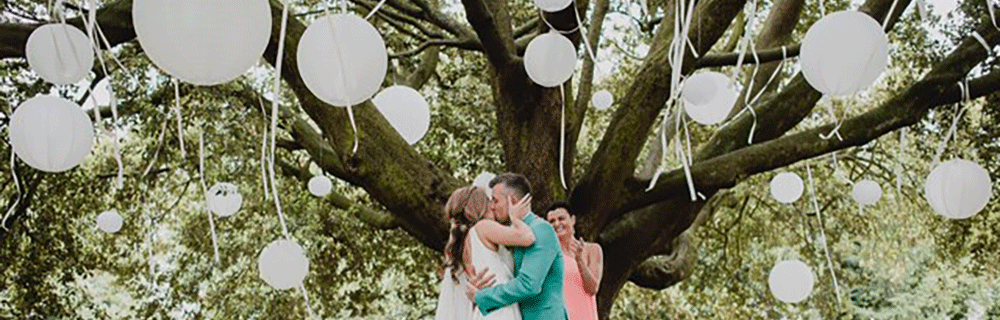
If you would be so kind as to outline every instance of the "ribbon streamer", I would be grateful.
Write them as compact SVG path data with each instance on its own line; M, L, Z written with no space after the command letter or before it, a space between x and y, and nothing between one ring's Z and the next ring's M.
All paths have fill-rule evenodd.
M199 135L199 170L200 180L206 199L205 208L208 213L214 253L214 259L216 264L220 264L219 253L217 235L214 220L213 212L208 206L208 189L204 177L204 147L203 138L204 132L202 129Z
M352 107L349 101L345 101L350 123L352 128L354 140L352 148L352 157L356 154L359 144L359 137L356 123ZM337 36L337 30L333 25L332 19L328 19L328 25L335 44L340 42ZM342 46L336 46L338 53L336 58L340 66L344 66ZM346 76L346 72L341 72L343 91L344 95L347 96L347 86L348 80ZM346 0L341 0L341 8L343 12L347 13ZM276 130L274 119L272 119L272 131ZM324 7L324 11L329 15L329 9ZM272 138L272 151L274 148L274 143ZM273 165L273 152L272 154L272 167ZM277 92L277 80L275 92ZM284 19L283 21L283 31L284 29ZM274 185L272 181L272 188ZM274 132L272 132L273 137Z
M564 190L568 190L566 182L564 169L565 165L564 156L565 158L565 109L566 103L564 85L560 85L561 100L561 112L560 135L560 150L559 167L560 179L562 186Z
M18 192L18 196L13 205L9 208L2 221L0 225L3 229L9 231L9 230L6 226L9 218L14 212L23 196L22 191L15 167L15 155L11 148L10 166L13 180L17 188Z
M827 244L827 240L824 229L825 229L822 219L821 211L820 211L816 197L816 192L811 171L811 167L807 162L807 172L811 196L811 201L817 218L819 231L820 231L820 241L824 251L828 265L828 267L833 283L838 301L838 303L842 303L841 295L837 278L836 277L834 268L829 250Z
M371 18L384 4L387 1L385 0L381 0L381 1L377 3L377 4L372 10L365 18L365 20L367 20Z
M988 53L992 53L992 49L988 43L985 40L977 31L972 31L972 35L983 47L987 52Z
M270 132L271 141L269 169L271 191L282 228L285 239L292 240L288 230L277 190L278 189L275 176L275 171L276 139L278 112L278 105L280 98L280 85L283 60L285 38L287 26L288 10L288 3L283 1L283 8L277 55L275 66L276 73L273 84L273 91L271 127ZM346 11L346 3L342 2L342 8Z
M179 88L178 80L175 77L172 81L174 87L175 103L174 109L176 116L177 120L178 132L178 137L181 153L182 158L186 157L185 145L184 144L183 133L182 118L179 101L180 101Z
M992 0L986 0L986 4L985 2L987 8L993 25L996 29L1000 30L996 21L995 13L995 9L993 7Z
M896 6L897 6L898 2L898 0L894 0L892 4L891 5L889 10L884 18L882 25L883 31L887 28L889 20L892 16Z
M955 105L956 115L944 139L938 146L932 162L932 167L936 166L939 162L945 148L952 136L956 135L957 125L967 109L961 107L963 103L969 100L968 84L966 79L966 83L960 82L958 83L962 96L962 101Z
M268 165L268 147L267 143L268 139L268 129L266 117L266 113L263 101L260 94L258 96L259 107L262 114L265 118L265 123L263 127L264 132L261 137L261 151L260 164L261 178L265 196L265 200L270 200L270 193L268 187L269 182L267 176L266 169Z

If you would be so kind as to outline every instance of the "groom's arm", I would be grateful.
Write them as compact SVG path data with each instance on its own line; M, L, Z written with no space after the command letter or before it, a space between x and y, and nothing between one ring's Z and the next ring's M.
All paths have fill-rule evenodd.
M537 239L532 247L526 248L520 269L515 278L502 285L483 289L476 293L475 300L478 307L483 314L487 314L495 310L537 295L541 292L544 281L560 249L554 231L550 225L546 223L532 224L532 229Z

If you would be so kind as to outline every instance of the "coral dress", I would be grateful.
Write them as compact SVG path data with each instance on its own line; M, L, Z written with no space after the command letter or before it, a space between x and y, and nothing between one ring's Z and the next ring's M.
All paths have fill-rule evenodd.
M597 314L596 297L588 294L584 289L580 270L575 259L567 258L563 259L564 263L564 296L566 303L569 320L598 320Z

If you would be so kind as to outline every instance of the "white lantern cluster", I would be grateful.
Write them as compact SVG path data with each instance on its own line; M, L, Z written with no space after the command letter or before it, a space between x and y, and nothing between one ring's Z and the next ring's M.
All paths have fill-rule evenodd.
M23 162L36 169L48 172L60 172L68 170L80 164L90 152L94 137L94 130L90 120L79 106L67 100L53 96L37 96L22 103L12 114L9 127L9 139L14 152Z
M613 103L613 97L611 93L607 90L601 90L595 93L594 93L591 100L591 104L598 110L605 110L609 108Z
M556 87L569 80L573 75L577 61L576 50L572 42L567 38L554 30L536 37L529 43L525 50L524 61L525 70L532 81L543 87Z
M25 48L25 54L30 67L45 81L58 85L65 85L77 83L89 73L94 63L94 51L87 36L80 29L68 24L59 23L44 25L34 30L28 38Z
M380 89L387 70L388 57L385 44L381 36L373 26L362 18L352 14L332 14L317 19L306 29L300 39L297 51L298 69L307 88L319 99L333 106L346 107L356 105L370 99Z
M689 76L682 84L681 95L683 99L685 112L695 121L701 124L708 125L719 123L728 116L740 94L731 83L726 75L716 72L702 72Z
M870 206L875 204L882 196L882 190L879 184L874 181L868 179L859 181L853 185L852 192L852 196L859 205L864 206Z
M811 294L815 280L814 276L810 267L801 261L792 259L781 261L775 264L770 273L768 282L770 291L775 298L786 303L797 303L805 300Z
M181 80L196 85L214 85L230 81L241 75L258 62L270 39L272 18L270 5L267 0L135 0L132 7L132 17L137 38L144 52L154 64L168 74Z
M770 182L770 191L773 197L778 201L782 203L789 204L798 200L802 195L804 191L804 184L802 179L797 174L790 172L783 172L776 175Z
M418 141L425 135L429 128L430 122L430 112L429 105L425 98L416 90L406 86L396 85L387 88L378 93L372 100L373 103L379 111L386 119L407 142L412 145Z
M318 197L323 197L327 195L331 192L332 188L332 182L329 178L324 175L320 174L312 177L307 183L307 187L311 194Z
M222 217L227 217L236 213L241 207L243 199L236 186L230 183L218 183L207 190L206 198L207 206L210 211Z
M884 70L888 63L888 39L880 24L866 13L855 11L842 11L825 16L814 24L807 32L801 45L800 60L803 75L809 84L822 93L834 96L848 95L870 86Z
M954 219L962 219L969 218L985 208L991 197L992 189L992 183L988 171L975 162L961 159L955 159L938 164L932 171L925 182L925 197L935 212L947 218Z
M267 245L260 253L258 262L259 276L269 285L279 290L283 290L300 286L308 273L309 269L309 261L304 252L303 248L293 241L283 239L274 241Z
M106 233L114 233L118 232L121 228L123 224L123 218L116 210L112 209L113 210L106 211L99 214L96 220L97 225L100 230Z
M488 197L491 197L492 194L492 190L489 186L490 181L495 177L495 174L488 172L481 172L474 180L473 185L480 188L484 189Z

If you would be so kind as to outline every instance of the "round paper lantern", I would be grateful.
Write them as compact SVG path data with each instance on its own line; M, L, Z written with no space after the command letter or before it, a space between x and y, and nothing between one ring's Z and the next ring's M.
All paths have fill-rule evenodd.
M214 85L230 81L244 73L258 62L268 43L271 33L271 10L267 0L135 0L132 7L132 17L137 38L144 52L154 64L168 74L181 80L196 85Z
M330 179L324 175L317 175L308 180L308 189L310 192L312 194L319 197L323 197L327 195L331 192L332 188L332 183Z
M969 218L985 208L991 197L991 189L992 183L988 172L981 166L974 162L961 159L954 159L940 164L932 170L925 183L925 196L934 211L947 218L954 219L962 219Z
M785 260L777 263L773 268L770 273L768 282L770 290L775 298L786 303L797 303L806 299L812 291L815 279L810 267L801 261L797 260Z
M486 192L487 196L491 196L492 190L489 186L490 181L495 177L495 174L487 172L481 172L474 180L473 185L477 187L483 188Z
M729 79L726 75L716 72L702 72L691 76L684 81L681 94L684 100L684 108L686 113L695 121L701 124L709 125L721 122L728 116L739 96L739 92L730 83Z
M534 82L544 87L556 87L569 80L573 75L577 61L576 50L572 43L569 39L555 31L551 31L534 38L527 46L524 56L524 65L528 75Z
M807 32L801 45L800 60L803 75L809 84L822 93L834 96L842 96L851 94L861 89L869 87L885 69L888 63L888 39L880 24L869 15L858 11L842 11L825 16L814 24Z
M112 209L112 210L103 212L99 214L96 220L98 228L102 231L108 233L114 233L118 232L121 228L123 224L123 218L116 210Z
M230 183L218 183L207 190L206 199L208 208L210 211L222 217L230 216L237 212L241 207L243 199L236 186Z
M426 133L429 128L430 122L430 111L428 103L418 91L406 86L395 85L384 89L375 96L372 101L380 112L404 139L411 145L420 140Z
M549 12L557 12L562 10L568 7L572 2L572 0L534 0L535 5L544 11Z
M261 251L258 262L259 274L262 279L269 285L277 289L282 290L296 287L301 285L307 274L309 269L309 261L304 252L301 246L292 241L283 239L274 241L269 244Z
M860 205L867 206L875 204L882 196L882 190L879 184L871 180L863 180L854 184L852 191L852 196Z
M783 172L776 175L770 182L770 191L773 197L779 202L787 204L794 202L800 198L804 191L804 185L802 179L797 174L790 172Z
M388 58L384 41L375 28L362 18L352 14L333 14L316 19L305 31L300 39L297 52L298 69L307 88L322 101L335 106L345 107L355 105L370 99L380 88L386 74Z
M59 23L43 25L34 30L28 38L25 48L25 54L30 67L44 80L57 85L67 85L79 82L90 72L94 62L94 53L87 36L79 29L71 25Z
M9 131L10 143L16 155L28 165L39 170L49 172L62 172L77 166L90 152L94 137L94 130L90 120L80 107L70 101L54 96L38 96L26 101L16 108L11 116Z
M601 90L593 94L591 102L594 107L599 110L605 110L609 108L613 103L613 97L611 93L607 90Z

